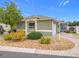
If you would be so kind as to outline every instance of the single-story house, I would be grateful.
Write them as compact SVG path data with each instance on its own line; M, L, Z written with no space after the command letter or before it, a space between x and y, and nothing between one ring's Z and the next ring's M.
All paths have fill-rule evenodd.
M56 35L58 33L59 29L59 24L61 21L56 20L56 19L44 16L30 16L25 18L24 18L17 28L19 27L20 29L23 28L24 28L24 29L26 33L27 34L33 31L41 32L43 35Z

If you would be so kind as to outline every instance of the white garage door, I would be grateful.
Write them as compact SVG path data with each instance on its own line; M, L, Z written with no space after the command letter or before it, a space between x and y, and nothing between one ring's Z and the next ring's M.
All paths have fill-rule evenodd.
M56 24L53 24L52 27L52 35L56 35Z
M79 26L76 26L76 33L79 34Z

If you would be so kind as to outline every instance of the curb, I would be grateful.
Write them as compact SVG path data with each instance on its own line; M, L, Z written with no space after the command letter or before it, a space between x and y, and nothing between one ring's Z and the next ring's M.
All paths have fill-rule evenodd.
M25 48L13 47L4 46L0 46L0 51L6 51L17 52L30 53L35 53L35 51L36 49Z
M4 46L0 46L0 51L7 51L12 52L16 52L29 53L38 54L51 55L55 55L62 56L66 56L79 57L79 55L75 55L74 53L70 53L71 51L70 50L64 51L59 51L47 50L36 49L34 48L35 49L29 48L24 48L14 47Z

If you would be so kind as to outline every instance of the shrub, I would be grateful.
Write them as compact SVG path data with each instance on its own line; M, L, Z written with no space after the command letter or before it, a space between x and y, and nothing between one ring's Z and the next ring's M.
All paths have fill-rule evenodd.
M4 40L11 40L12 38L13 37L9 34L5 35L4 36Z
M70 31L70 33L77 33L74 31Z
M70 31L68 30L65 31L66 33L70 33Z
M4 35L4 39L6 40L10 40L17 41L25 40L25 32L23 31L19 31L17 32L12 32L7 35Z
M15 29L12 30L13 32L17 32L17 30Z
M68 33L75 33L75 31L71 30L68 30L64 32Z
M25 36L25 31L18 31L17 33L22 36Z
M22 37L21 39L21 36L17 35L14 35L12 38L12 41L21 41Z
M13 32L11 33L9 33L13 36L12 39L14 41L20 41L25 39L25 32L15 32L17 33Z
M42 44L49 44L50 42L50 38L48 37L43 37L45 36L41 37L40 42Z
M29 39L34 39L32 40L36 39L40 39L42 35L40 32L32 32L28 34L27 37Z

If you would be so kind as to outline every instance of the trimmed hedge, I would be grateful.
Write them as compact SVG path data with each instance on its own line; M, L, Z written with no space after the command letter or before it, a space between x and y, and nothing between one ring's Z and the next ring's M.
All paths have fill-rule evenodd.
M28 34L27 37L29 39L33 39L34 40L39 39L43 36L42 33L38 32L32 32Z

